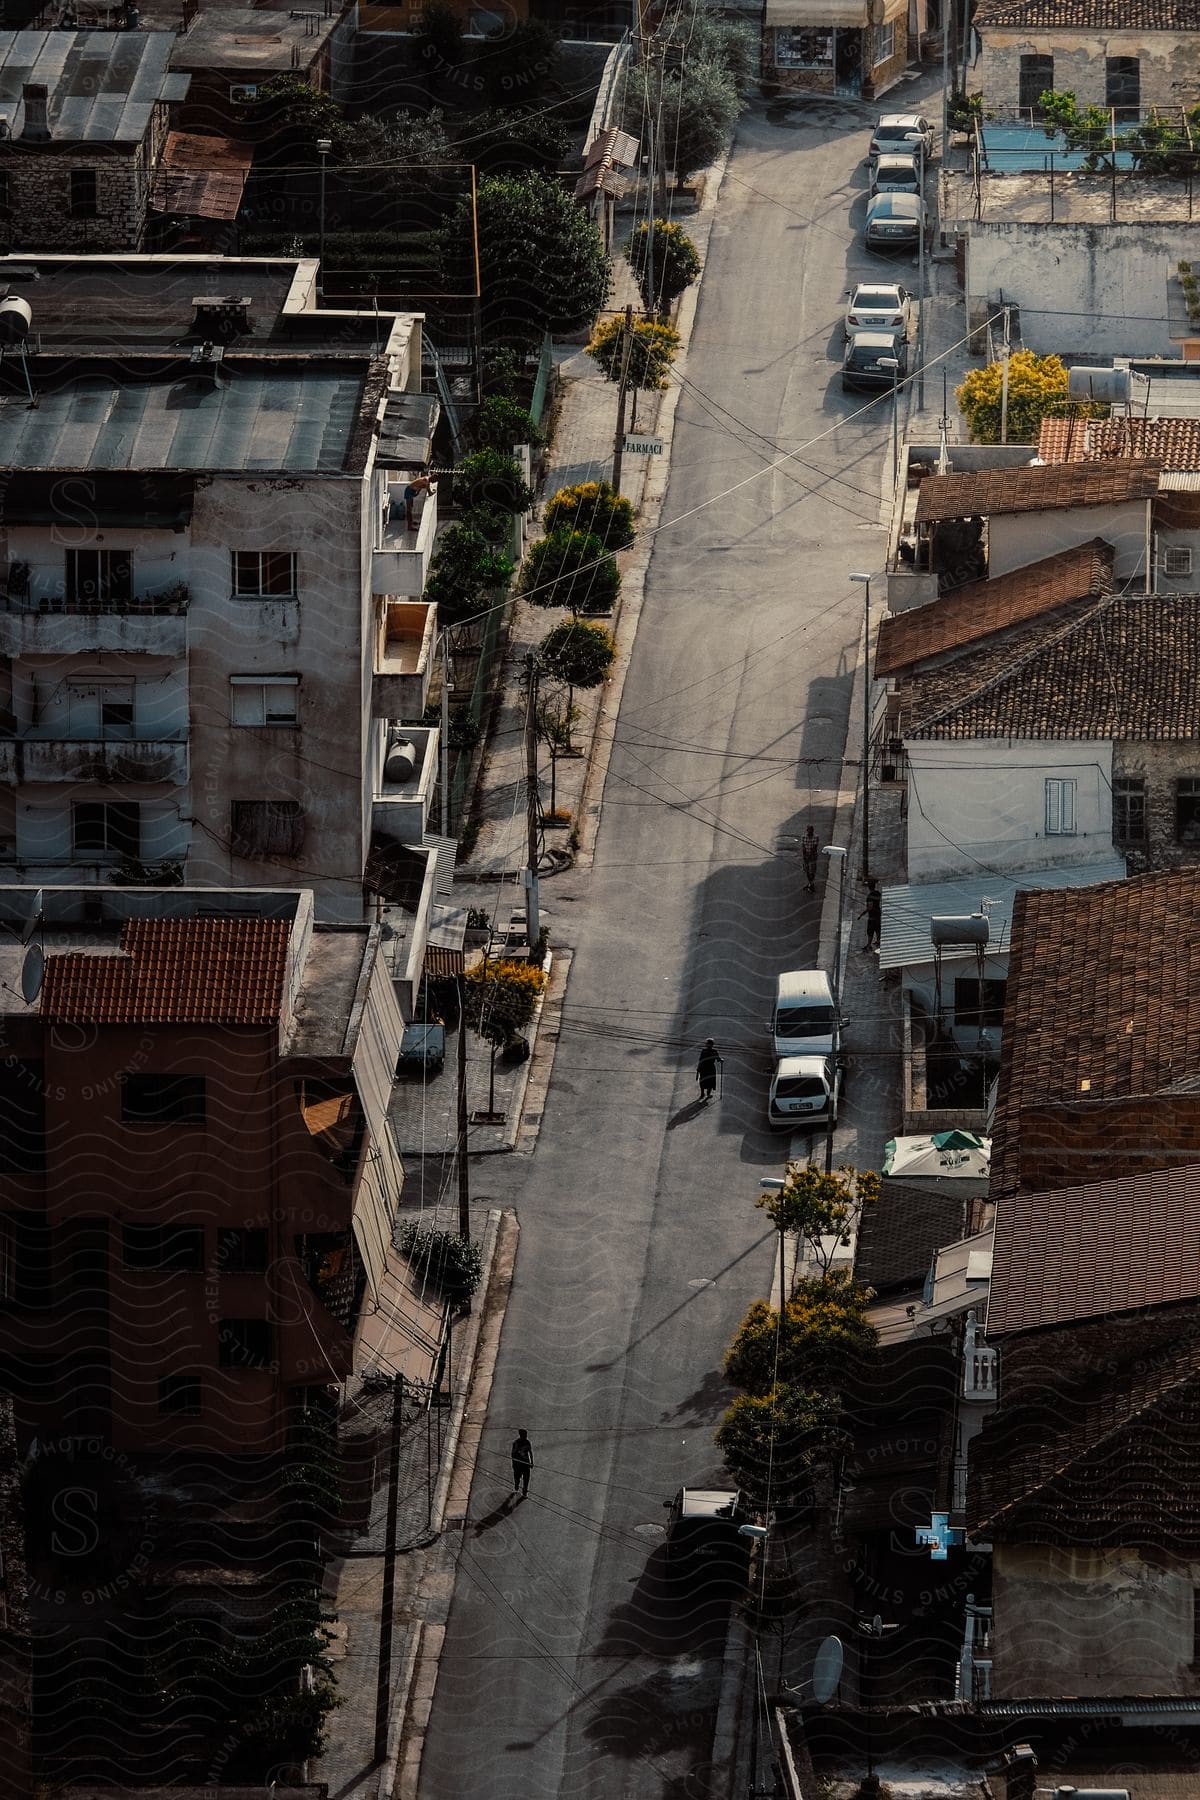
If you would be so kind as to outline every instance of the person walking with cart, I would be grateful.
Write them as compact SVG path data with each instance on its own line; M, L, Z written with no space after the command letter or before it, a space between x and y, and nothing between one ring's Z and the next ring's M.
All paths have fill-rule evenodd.
M718 1073L723 1061L718 1051L714 1040L709 1038L705 1042L698 1059L696 1071L696 1079L699 1085L703 1104L707 1104L717 1087Z
M820 841L811 823L810 823L801 842L801 852L807 889L810 893L814 891L820 850Z

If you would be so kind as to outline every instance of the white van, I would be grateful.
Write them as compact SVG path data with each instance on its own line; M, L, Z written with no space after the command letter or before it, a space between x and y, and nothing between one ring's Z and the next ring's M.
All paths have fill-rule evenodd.
M770 1085L768 1109L769 1124L775 1129L811 1129L836 1126L842 1081L840 1059L834 1055L787 1056L778 1059Z
M824 1056L835 1052L838 1022L829 979L822 970L787 971L778 976L775 1000L769 1027L775 1059L793 1056Z

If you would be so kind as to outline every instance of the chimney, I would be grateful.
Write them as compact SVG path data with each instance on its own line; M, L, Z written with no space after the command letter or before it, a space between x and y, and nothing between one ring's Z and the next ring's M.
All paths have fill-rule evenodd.
M23 89L24 117L23 138L31 142L48 142L50 138L48 111L48 87L43 84L24 84Z
M1034 1800L1037 1780L1037 1762L1035 1752L1029 1743L1017 1743L1007 1754L1005 1768L1007 1800Z

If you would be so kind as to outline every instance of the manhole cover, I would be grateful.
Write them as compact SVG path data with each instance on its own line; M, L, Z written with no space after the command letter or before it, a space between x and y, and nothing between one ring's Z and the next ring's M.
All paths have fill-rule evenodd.
M665 1527L661 1524L655 1523L640 1524L633 1528L636 1534L648 1538L661 1539L665 1534Z
M687 1285L693 1289L701 1289L713 1287L717 1284L712 1278L696 1278L689 1281Z

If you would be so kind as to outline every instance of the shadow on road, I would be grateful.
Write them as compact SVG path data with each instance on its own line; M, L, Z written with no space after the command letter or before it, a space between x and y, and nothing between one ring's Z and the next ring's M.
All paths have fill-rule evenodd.
M665 1128L669 1131L697 1117L706 1109L704 1099L698 1098L679 1109L668 1121Z

